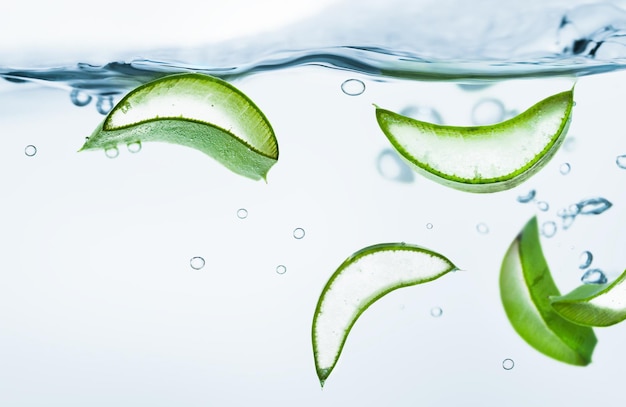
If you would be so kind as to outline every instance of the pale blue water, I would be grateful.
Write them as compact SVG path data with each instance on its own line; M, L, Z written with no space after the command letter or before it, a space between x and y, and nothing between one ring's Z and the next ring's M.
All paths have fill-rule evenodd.
M586 6L573 2L511 2L510 7L495 7L503 2L432 2L427 14L417 2L341 4L307 20L259 35L205 46L111 51L97 61L62 49L53 63L42 57L6 55L0 60L0 75L7 80L0 87L0 165L3 202L0 214L0 405L15 406L205 406L209 405L338 406L556 405L583 406L620 403L626 323L597 331L599 342L591 366L579 368L561 364L535 351L517 336L502 310L497 281L503 253L530 216L539 217L545 254L561 291L566 292L583 282L614 280L626 267L624 193L626 139L623 135L623 95L626 90L626 15L617 2ZM108 152L75 152L123 93L159 76L186 71L204 72L233 82L263 110L276 130L282 156L263 184L238 177L196 151L158 143L123 146ZM431 122L480 125L509 118L548 95L571 87L576 81L573 125L562 148L542 171L515 189L491 195L468 194L442 187L413 172L394 151L376 124L372 103ZM345 258L363 246L386 241L403 241L423 245L450 257L462 270L436 283L398 290L372 306L355 324L337 367L321 391L314 371L310 332L314 306L327 279ZM481 21L479 6L492 6Z

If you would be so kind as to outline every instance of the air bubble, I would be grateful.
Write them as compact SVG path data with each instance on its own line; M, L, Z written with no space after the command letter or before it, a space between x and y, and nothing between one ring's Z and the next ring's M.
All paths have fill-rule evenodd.
M70 97L73 104L79 107L82 107L87 105L91 102L92 98L92 96L77 89L73 89L70 94Z
M579 266L580 269L584 269L588 268L591 264L593 259L593 257L592 253L588 251L583 251L585 252L582 252L579 258L580 263Z
M504 370L510 370L514 368L514 362L512 359L508 358L506 359L504 359L502 363L502 366Z
M295 228L293 232L293 237L296 239L300 239L304 238L305 234L305 230L301 228Z
M356 96L360 95L364 93L366 87L364 83L360 80L356 79L348 79L342 83L341 88L344 94L351 96Z
M563 144L563 149L568 152L571 152L575 150L576 148L576 143L577 145L576 139L572 137L567 137Z
M544 211L544 212L549 210L549 205L548 203L544 201L539 201L541 202L537 202L537 206L539 210Z
M607 279L603 271L599 269L595 268L594 269L590 269L585 272L581 278L581 281L585 284L603 284L607 283Z
M601 197L596 197L598 198L593 198L584 200L576 204L579 208L579 213L582 215L597 215L602 213L612 207L612 203L606 199Z
M107 147L105 150L105 155L109 158L114 158L118 157L119 153L119 151L117 147L115 146L111 146L113 147Z
M568 163L564 163L560 166L559 170L562 175L566 175L570 173L571 169L571 165Z
M526 195L522 195L517 197L517 201L521 203L526 203L530 202L534 200L536 195L536 191L533 189L534 190L530 190Z
M505 108L501 101L492 98L488 98L480 101L475 105L472 111L472 120L475 125L486 125L493 124L503 121L505 114Z
M276 268L276 273L280 275L285 274L287 270L286 266L282 265L278 265Z
M552 237L556 234L557 228L556 223L552 221L546 221L542 226L541 231L542 235L548 238Z
M96 108L99 113L103 115L107 115L111 110L113 107L113 98L110 96L100 96L97 101L96 104Z
M430 230L431 229L433 229L433 224L431 223L427 223L426 226L426 228Z
M439 112L431 107L423 106L415 106L411 105L406 107L400 111L400 115L406 116L418 120L436 124L443 124L443 120Z
M616 157L616 164L619 168L626 169L626 155L621 155Z
M248 217L248 213L247 209L243 208L241 208L237 210L237 217L240 219L245 219Z
M140 141L137 141L133 142L127 143L127 150L131 153L137 153L141 151L142 147L142 145Z
M35 156L37 152L37 148L33 145L27 145L24 150L25 155L29 157Z
M441 307L432 307L430 311L431 316L432 316L437 318L442 316L443 312L443 311Z
M198 270L202 269L205 265L205 261L203 257L195 256L197 257L192 257L190 260L190 265L194 270Z
M477 231L481 234L485 234L489 233L489 229L487 225L484 223L478 223L476 227Z
M377 162L377 168L380 175L389 180L406 183L410 183L413 182L414 178L413 172L398 155L396 152L390 149L385 149L378 155Z

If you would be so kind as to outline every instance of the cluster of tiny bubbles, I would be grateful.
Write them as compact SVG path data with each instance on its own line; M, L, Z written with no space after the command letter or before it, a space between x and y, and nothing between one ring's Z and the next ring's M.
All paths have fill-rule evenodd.
M410 183L414 181L414 176L413 172L394 150L390 149L385 149L377 156L377 169L380 175L389 180L405 183Z
M127 150L131 153L137 153L141 151L142 147L142 145L140 141L133 141L135 142L131 142L127 143Z
M99 96L97 101L96 104L96 108L99 113L103 115L107 115L111 110L113 107L113 100L112 96Z
M280 275L285 274L287 270L286 266L282 265L278 265L276 268L276 273Z
M489 229L487 225L484 223L480 223L476 225L476 230L481 234L487 234L489 233Z
M105 148L105 155L109 158L114 158L118 157L119 153L119 151L117 147L115 146L110 146Z
M543 201L539 201L538 203L537 201L537 208L542 211L548 211L549 207L549 205L547 202Z
M427 223L426 226L426 228L430 230L433 229L433 224L431 223Z
M203 268L205 265L205 261L203 257L195 256L190 259L190 264L191 268L195 270L199 270Z
M616 164L619 168L626 169L626 153L625 155L621 155L616 157Z
M295 228L293 232L293 237L296 239L300 239L304 238L305 234L305 230L302 228Z
M584 269L588 268L591 264L593 259L593 256L591 252L587 251L584 251L580 254L579 259L580 262L579 267L580 269Z
M27 145L24 150L25 155L29 157L35 156L37 152L37 148L33 145Z
M536 191L533 189L534 190L530 190L526 195L522 195L517 197L517 201L521 203L528 203L534 200L536 195Z
M568 163L564 163L560 166L559 170L562 175L566 175L570 173L571 169L571 165Z
M509 370L513 369L514 365L514 361L512 359L508 358L506 359L504 359L502 363L502 366L504 370Z
M430 311L431 316L437 318L442 316L443 312L442 308L440 307L432 307Z
M418 120L431 123L438 124L443 124L443 119L439 112L435 109L430 107L424 106L417 106L411 105L406 107L399 112L401 115L409 117Z
M70 94L70 98L73 104L79 107L82 107L87 105L91 102L92 98L92 96L88 94L77 89L73 89Z
M604 284L608 281L603 271L597 268L592 268L594 269L589 269L585 272L581 278L581 282L585 284Z
M498 123L504 120L506 112L505 107L501 101L493 98L486 98L477 102L477 104L473 107L471 115L473 123L476 125L486 125Z
M236 214L239 219L245 219L248 217L248 213L247 209L243 208L239 208L241 209L238 209Z
M341 85L341 89L344 94L351 96L356 96L360 95L364 93L366 87L363 81L356 79L349 79L344 81Z
M557 228L556 223L552 221L546 221L548 222L544 222L541 228L541 231L542 235L548 238L552 237L556 234Z

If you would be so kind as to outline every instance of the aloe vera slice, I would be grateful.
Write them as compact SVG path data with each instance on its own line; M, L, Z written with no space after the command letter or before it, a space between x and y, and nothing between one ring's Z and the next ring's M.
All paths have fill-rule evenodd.
M573 90L547 97L516 117L494 125L465 127L439 125L417 120L377 107L376 116L379 126L397 151L421 174L441 184L461 190L479 193L502 191L517 186L544 167L556 152L564 139L570 122L573 104Z
M574 365L584 366L590 363L592 354L597 341L592 329L575 324L561 317L551 306L549 296L561 296L552 277L541 247L537 220L534 216L525 226L521 232L511 244L503 260L500 275L500 288L501 298L507 317L516 331L528 344L551 358Z
M570 321L580 325L602 327L610 326L626 320L626 270L622 275L613 282L608 284L589 284L578 287L568 294L561 296L554 296L550 298L552 306L559 314Z
M377 300L393 290L434 280L449 272L458 269L448 259L439 254L418 246L401 243L383 243L363 248L345 260L333 274L323 289L318 301L313 320L312 329L313 350L317 374L322 386L335 366L351 328L362 313Z
M212 157L234 172L252 179L265 179L269 170L278 158L278 145L273 129L263 113L247 96L225 81L206 75L194 73L167 76L145 84L130 92L116 105L79 150L112 148L121 143L126 144L139 142L158 141L182 145L196 149Z

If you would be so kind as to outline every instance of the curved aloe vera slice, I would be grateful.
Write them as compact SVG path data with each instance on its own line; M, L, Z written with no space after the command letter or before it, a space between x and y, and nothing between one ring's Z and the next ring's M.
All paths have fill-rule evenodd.
M561 316L579 325L603 327L614 325L626 319L626 270L620 277L610 284L602 284L598 285L592 284L584 285L563 296L556 296L550 298L552 306Z
M530 345L547 356L566 363L583 366L590 363L592 354L597 341L592 329L575 324L561 317L551 306L549 297L561 295L554 282L542 251L536 217L533 217L511 244L503 260L500 275L500 290L502 302L507 316L517 333Z
M268 171L278 158L278 146L272 127L264 115L250 99L227 82L210 76L194 73L167 76L145 84L130 92L116 105L88 139L80 150L113 148L120 143L128 144L137 142L158 141L182 145L199 150L215 159L234 172L253 179L265 179Z
M336 364L350 330L360 315L377 300L395 289L427 282L438 278L449 272L458 269L447 258L421 247L402 243L384 243L363 248L344 261L329 279L320 296L315 312L312 327L312 339L315 362L318 377L322 386Z
M573 105L573 91L569 90L546 98L514 118L494 125L465 127L439 125L413 119L376 107L376 115L379 126L397 151L414 166L416 170L428 178L447 186L466 191L479 193L499 191L509 189L518 185L541 169L557 151L564 138L571 119L571 112Z

